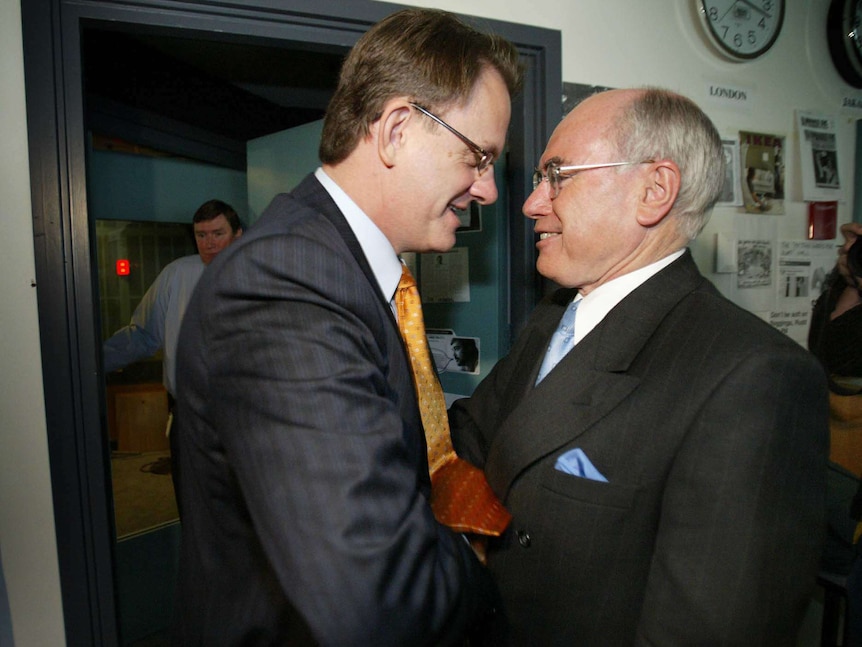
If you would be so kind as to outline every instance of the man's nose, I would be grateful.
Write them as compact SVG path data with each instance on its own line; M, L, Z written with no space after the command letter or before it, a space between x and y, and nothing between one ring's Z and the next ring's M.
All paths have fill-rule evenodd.
M496 185L494 169L492 165L481 175L476 180L470 188L470 193L479 203L484 205L493 204L498 199L498 190Z
M548 188L545 181L541 181L536 187L526 200L523 206L522 212L527 217L533 219L537 219L547 214L551 208L551 201L549 198Z

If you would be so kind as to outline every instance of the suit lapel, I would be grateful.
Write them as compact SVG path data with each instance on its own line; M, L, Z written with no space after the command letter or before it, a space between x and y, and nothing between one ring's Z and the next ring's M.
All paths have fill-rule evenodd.
M323 215L336 229L360 267L371 285L380 297L381 301L388 305L364 253L346 219L329 194L311 173L290 193L294 198Z
M516 359L519 369L513 375L501 404L502 409L498 419L503 420L511 414L514 408L533 387L551 336L556 329L566 308L576 294L576 289L560 289L549 297L547 302L537 309L535 314L522 334L524 340L521 348L515 347L512 352L520 353Z
M413 433L422 429L418 405L414 388L408 354L389 303L384 295L362 248L344 216L334 201L313 174L309 174L290 194L292 198L326 218L337 231L362 271L366 279L379 298L378 304L390 324L383 332L389 359L389 380L398 394L398 405L401 417L408 423L404 428L406 442L415 448L423 463L427 466L425 438L423 433ZM430 487L430 479L426 467L421 476L423 487Z
M526 342L502 407L508 407L499 430L489 449L486 470L489 481L496 492L505 496L513 482L521 472L537 461L571 443L616 407L638 386L639 378L628 373L633 362L669 312L684 296L705 282L687 251L683 256L640 286L615 307L596 328L579 343L538 386L532 387L550 336L556 328L566 303L571 299L571 291L561 291L559 300L538 315L524 333L536 337Z
M563 375L558 364L553 381L550 375L535 389L528 394L505 421L490 447L486 467L486 474L493 489L504 497L515 478L530 465L569 444L607 414L637 386L638 381L635 377L602 373L582 366L575 372L566 371ZM575 354L577 348L568 355Z

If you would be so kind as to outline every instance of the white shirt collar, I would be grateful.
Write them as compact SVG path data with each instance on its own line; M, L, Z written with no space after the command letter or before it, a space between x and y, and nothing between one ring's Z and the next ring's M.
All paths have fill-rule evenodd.
M402 274L402 267L396 252L387 238L377 226L347 194L325 172L321 167L315 171L315 176L337 205L354 234L369 264L387 303L392 300Z
M591 292L585 297L577 296L575 300L582 299L582 303L578 307L574 336L575 345L597 326L613 308L629 294L653 276L684 254L685 247L656 262L612 280Z

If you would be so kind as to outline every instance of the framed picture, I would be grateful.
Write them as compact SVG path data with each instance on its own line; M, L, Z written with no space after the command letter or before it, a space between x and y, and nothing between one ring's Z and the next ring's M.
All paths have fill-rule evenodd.
M481 205L476 202L471 202L469 209L460 214L461 224L457 229L457 233L474 232L481 231Z

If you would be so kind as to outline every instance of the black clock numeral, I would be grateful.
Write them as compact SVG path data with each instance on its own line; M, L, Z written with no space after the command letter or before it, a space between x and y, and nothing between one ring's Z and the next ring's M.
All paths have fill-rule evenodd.
M737 60L752 60L762 55L771 48L781 30L787 0L698 0L702 22L708 36L718 48L720 53ZM845 7L853 6L858 8L854 16L862 19L862 0L820 0L824 2L841 3ZM845 25L851 21L850 12L845 9L844 19ZM859 28L859 48L862 53L862 26Z

